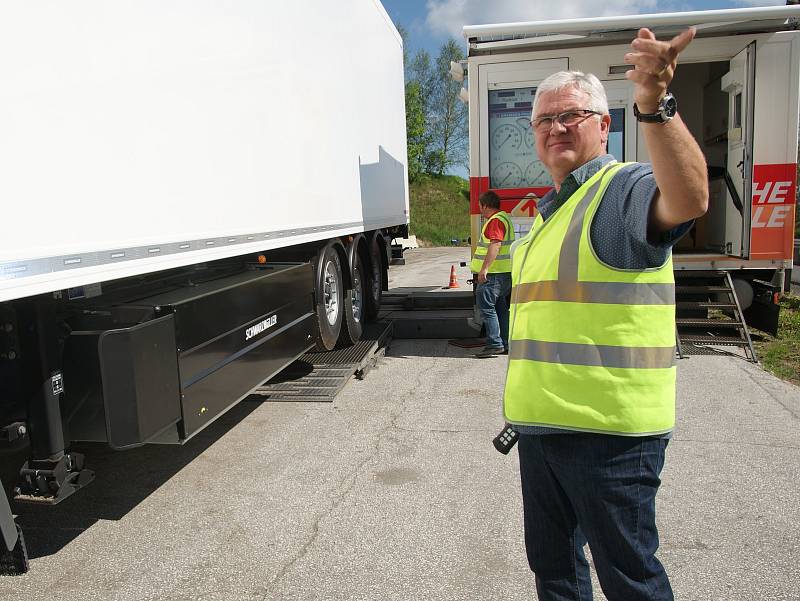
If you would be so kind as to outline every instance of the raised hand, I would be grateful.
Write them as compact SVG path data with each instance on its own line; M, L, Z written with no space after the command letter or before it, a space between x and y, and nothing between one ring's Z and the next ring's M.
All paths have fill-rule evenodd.
M626 54L624 60L627 64L632 64L636 67L626 73L626 77L635 84L634 99L641 113L652 113L657 111L660 99L665 95L667 88L671 82L677 65L677 57L693 40L696 32L695 28L690 28L676 36L670 41L658 41L651 30L643 28L638 31L637 37L630 43L633 51Z

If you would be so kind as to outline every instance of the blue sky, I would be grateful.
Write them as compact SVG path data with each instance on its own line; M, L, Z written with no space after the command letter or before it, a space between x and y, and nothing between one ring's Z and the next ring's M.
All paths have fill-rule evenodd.
M627 14L705 10L759 6L784 5L786 0L603 0L599 1L569 0L559 2L551 0L381 0L393 21L405 27L409 33L408 48L412 56L419 48L425 48L435 57L441 44L451 37L462 43L461 28L465 25L619 15Z

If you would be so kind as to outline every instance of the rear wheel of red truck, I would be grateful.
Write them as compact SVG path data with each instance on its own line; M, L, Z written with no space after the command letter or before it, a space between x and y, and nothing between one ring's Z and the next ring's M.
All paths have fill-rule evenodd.
M332 350L335 346L341 332L344 313L344 298L345 288L343 278L341 259L334 242L330 242L317 253L315 297L319 329L317 345L320 350Z

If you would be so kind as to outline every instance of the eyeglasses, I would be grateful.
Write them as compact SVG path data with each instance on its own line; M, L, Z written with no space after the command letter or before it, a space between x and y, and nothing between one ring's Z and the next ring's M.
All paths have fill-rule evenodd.
M588 109L578 109L563 112L556 115L545 115L532 120L531 124L534 129L540 132L545 132L550 130L555 121L565 127L569 127L574 126L594 115L601 115L602 113Z

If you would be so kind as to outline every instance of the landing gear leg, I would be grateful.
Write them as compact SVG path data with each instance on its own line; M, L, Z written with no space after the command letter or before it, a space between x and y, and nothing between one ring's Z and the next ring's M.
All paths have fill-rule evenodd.
M20 334L23 356L39 360L31 372L41 384L34 390L29 405L28 427L31 441L31 459L24 464L20 472L21 480L15 491L15 501L54 504L63 500L94 479L94 473L83 468L84 458L82 454L71 452L66 449L69 439L61 412L61 405L65 387L62 371L63 342L67 334L60 329L53 300L43 299L22 308L21 313L29 312L22 321L34 325L31 329Z

